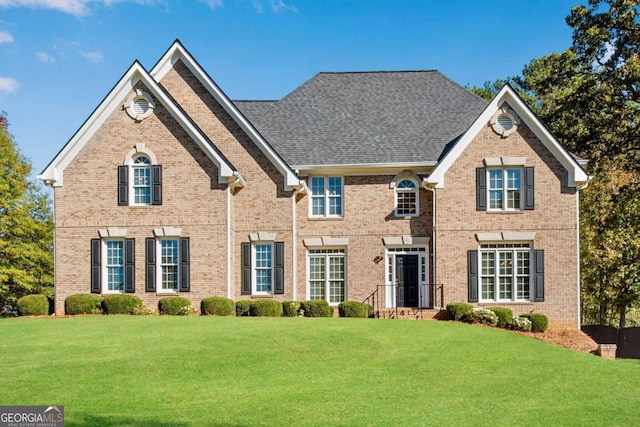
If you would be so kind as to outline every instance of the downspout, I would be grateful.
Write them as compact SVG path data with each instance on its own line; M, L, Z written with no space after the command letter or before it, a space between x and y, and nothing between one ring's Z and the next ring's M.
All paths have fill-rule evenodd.
M293 253L292 262L292 298L295 302L297 299L297 229L297 204L298 196L302 197L308 193L308 188L304 180L300 180L301 185L297 188L294 189L292 197L292 249ZM298 172L296 169L296 175Z
M431 185L427 183L426 178L423 179L422 187L431 192L432 194L432 235L431 239L432 245L431 262L431 266L433 270L433 285L434 287L432 295L433 299L432 305L435 309L437 301L437 267L436 258L437 228L436 221L437 217L436 212L436 190L435 185ZM443 288L441 292L445 292Z
M227 298L232 299L232 243L231 219L232 215L231 202L232 202L231 191L231 187L229 184L226 189L227 203L227 213L226 217L227 227Z
M589 181L594 177L588 176L587 180L579 185L576 185L576 225L577 237L576 235L577 243L577 290L578 312L577 324L579 331L581 328L581 274L580 235L580 210L579 195L581 190L585 189L588 185Z

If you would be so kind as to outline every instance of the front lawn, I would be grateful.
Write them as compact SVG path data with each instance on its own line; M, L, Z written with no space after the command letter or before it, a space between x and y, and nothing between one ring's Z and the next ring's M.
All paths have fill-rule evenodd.
M65 405L65 426L164 426L345 425L635 425L640 417L640 364L626 361L609 361L502 330L450 322L328 318L231 318L148 316L94 316L53 319L0 319L0 335L3 341L1 405Z

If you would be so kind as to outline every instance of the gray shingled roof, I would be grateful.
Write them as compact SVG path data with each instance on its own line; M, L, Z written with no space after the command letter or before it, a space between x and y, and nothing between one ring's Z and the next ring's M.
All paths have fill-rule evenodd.
M289 164L294 166L418 162L437 161L447 146L461 135L483 111L487 103L436 71L407 71L403 72L375 72L319 73L280 101L234 101L236 105L255 127Z

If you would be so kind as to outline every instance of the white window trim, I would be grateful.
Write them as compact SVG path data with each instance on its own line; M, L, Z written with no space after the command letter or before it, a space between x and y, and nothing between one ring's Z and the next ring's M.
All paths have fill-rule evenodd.
M139 89L135 89L127 99L124 104L124 107L128 115L136 121L140 121L150 116L153 112L155 108L155 103L150 95L146 92ZM145 112L139 113L135 111L135 102L140 99L143 99L147 101L147 108Z
M503 166L505 167L486 167L486 193L487 211L500 212L509 211L514 212L523 211L525 202L524 199L525 194L524 185L525 172L523 167ZM507 207L507 195L509 190L513 190L508 187L508 176L506 172L510 170L518 170L520 173L520 185L518 189L519 195L520 195L518 208L511 208ZM502 208L491 208L491 192L492 190L490 176L491 171L502 171L502 189L500 190L502 193Z
M347 248L340 246L324 246L320 247L307 247L306 268L306 291L307 299L311 299L311 279L311 270L310 259L313 257L318 257L323 256L325 260L324 295L324 299L329 305L334 307L339 305L339 302L330 302L330 275L328 259L332 256L341 256L343 259L344 271L343 275L344 301L348 301L348 267ZM312 253L312 251L324 251L319 253Z
M497 243L484 242L478 246L478 301L481 303L529 303L533 301L534 272L532 266L534 254L533 242L511 242L495 242ZM513 254L512 261L513 263L511 276L512 280L511 298L505 299L500 299L499 270L499 253L509 251ZM482 280L484 276L482 273L482 253L494 253L494 271L493 275L494 281L494 298L489 299L483 298L482 287ZM525 299L518 299L517 278L522 275L517 275L517 252L528 252L529 256L528 274L529 282L529 296Z
M153 197L152 193L153 189L153 181L152 183L153 175L153 164L151 158L145 154L137 154L131 158L131 164L128 171L129 177L129 184L130 206L151 206ZM145 186L137 186L135 182L135 170L144 168L148 169L149 175L149 184ZM135 191L136 187L149 187L149 203L136 203L136 195ZM149 163L141 164L136 164L135 161L138 158L143 158L143 157L149 160Z
M180 293L180 241L179 237L163 237L161 238L156 238L156 279L157 293L173 293L177 294ZM171 241L169 240L177 241L177 261L176 265L177 269L176 274L177 280L177 284L176 289L167 289L163 288L162 271L163 264L162 263L162 242L165 241Z
M125 247L126 243L124 238L101 238L101 278L104 285L101 292L104 294L118 294L125 293L125 258L126 256L125 251ZM107 242L112 242L114 241L118 241L122 243L122 275L123 281L122 286L122 290L109 290L108 275L108 251Z
M394 213L395 217L403 218L404 217L418 217L420 210L420 182L411 177L402 177L395 186L394 197L394 206L395 204ZM399 193L415 193L415 212L411 214L402 214L398 213L398 197ZM396 185L406 180L412 182L416 188L410 189L401 189Z
M311 176L309 179L309 218L343 218L345 209L344 198L344 176ZM330 178L339 178L341 186L340 188L341 210L341 214L329 214L330 209L329 204L330 198L337 198L329 194L329 184ZM314 195L312 188L313 188L312 181L315 178L320 178L324 179L324 214L313 214L313 200L320 197L320 195Z
M275 281L275 248L274 241L252 241L251 244L251 277L252 295L265 295L269 296L274 294ZM271 291L257 291L257 253L256 246L258 245L266 245L270 246L271 258Z

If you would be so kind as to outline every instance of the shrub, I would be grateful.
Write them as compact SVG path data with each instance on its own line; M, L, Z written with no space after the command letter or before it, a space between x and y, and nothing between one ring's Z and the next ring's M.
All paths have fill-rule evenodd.
M140 298L134 295L120 294L112 294L104 297L102 304L103 310L105 314L133 314L136 307L143 304Z
M283 311L283 307L281 302L273 300L256 300L251 303L250 308L250 316L267 317L282 317Z
M353 301L346 301L339 303L338 308L340 317L370 318L372 314L372 307L369 305L364 303Z
M185 298L181 297L165 297L158 300L158 306L160 314L169 315L189 315L192 310L190 301Z
M461 319L463 322L475 324L483 324L491 326L496 326L498 322L498 317L492 310L483 308L474 308L467 312Z
M235 303L230 299L222 297L211 297L201 300L201 315L228 316L235 316L235 312L236 308Z
M461 302L453 302L455 303L450 303L446 305L447 318L450 320L461 320L465 314L473 309L473 306L467 303Z
M283 316L286 317L295 317L299 315L300 303L301 302L293 301L285 301L282 303L283 309Z
M236 301L235 306L236 312L236 316L249 316L250 314L250 309L252 301L244 300L240 300L242 301Z
M333 317L333 308L324 300L315 299L317 300L310 300L301 302L301 310L304 310L304 317Z
M522 317L514 317L511 322L509 326L510 329L524 331L528 332L531 331L532 326L532 322L528 318Z
M529 313L520 315L521 318L525 318L531 320L531 332L543 332L547 330L548 326L548 319L546 315L539 313Z
M102 314L102 297L98 295L88 294L75 294L65 298L65 313L69 315L88 314Z
M33 294L31 295L27 295L22 297L17 300L17 307L19 315L24 316L40 316L47 315L49 311L49 304L48 299L45 295Z
M132 315L152 315L157 314L157 310L153 308L143 304L141 304L134 307Z
M497 315L498 319L497 326L503 328L508 328L513 321L514 316L512 310L508 308L498 307L492 307L488 308Z

